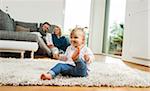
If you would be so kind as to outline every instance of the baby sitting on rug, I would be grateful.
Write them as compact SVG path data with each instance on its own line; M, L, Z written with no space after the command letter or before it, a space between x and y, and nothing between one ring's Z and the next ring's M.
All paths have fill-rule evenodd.
M46 73L41 74L40 78L43 80L50 80L54 78L59 74L62 74L64 76L68 75L66 76L79 77L86 77L88 74L88 64L89 64L94 60L94 56L92 52L89 48L85 46L85 34L83 30L83 28L74 28L71 33L70 36L71 45L68 47L64 55L62 53L60 56L59 54L57 59L64 61L66 62L64 63L59 63L51 69Z

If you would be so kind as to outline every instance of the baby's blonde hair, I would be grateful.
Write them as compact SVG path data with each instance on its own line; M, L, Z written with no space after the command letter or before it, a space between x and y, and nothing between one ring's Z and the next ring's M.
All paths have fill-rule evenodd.
M72 29L71 34L72 36L73 33L78 31L83 33L83 39L85 43L85 33L84 28L78 27L74 27L76 28Z

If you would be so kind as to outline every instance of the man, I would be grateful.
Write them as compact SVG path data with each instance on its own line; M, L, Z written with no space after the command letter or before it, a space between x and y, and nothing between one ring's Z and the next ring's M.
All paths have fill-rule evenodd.
M42 37L38 37L38 42L41 50L41 49L48 54L47 55L51 58L52 57L52 52L51 49L47 46L47 44L46 44L46 39L45 39L47 34L47 32L53 31L53 29L52 29L53 27L48 22L45 22L40 27L39 29L38 32L40 32L42 36ZM51 28L52 27L52 28Z

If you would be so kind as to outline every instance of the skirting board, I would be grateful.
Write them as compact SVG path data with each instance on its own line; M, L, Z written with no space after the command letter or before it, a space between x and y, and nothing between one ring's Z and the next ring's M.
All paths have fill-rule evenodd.
M142 60L149 61L150 61L150 58L140 57L133 57L133 58Z

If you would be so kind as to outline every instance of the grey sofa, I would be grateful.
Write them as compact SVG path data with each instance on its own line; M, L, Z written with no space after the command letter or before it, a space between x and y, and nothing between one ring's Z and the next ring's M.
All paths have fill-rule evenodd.
M51 56L51 50L47 47L45 43L41 37L41 36L38 30L39 30L38 25L38 23L32 23L19 21L15 21L14 19L9 16L10 15L6 13L1 10L0 11L0 44L1 42L0 47L0 57L6 54L7 56L13 49L13 52L18 52L18 50L22 53L21 56L22 54L23 56L23 52L27 51L31 51L31 55L32 59L34 55L33 53L35 52L36 54L40 54L40 56L43 52L43 54L47 54L47 55ZM52 33L54 26L48 31ZM24 42L26 44L19 44L20 42ZM22 48L23 49L17 49L17 47L17 46L21 46L19 47L18 48ZM15 43L13 48L12 49L12 44ZM6 44L8 43L8 45L1 45L3 44L1 43ZM9 53L4 53L4 52L8 52ZM9 42L10 41L14 41L13 42ZM31 47L27 47L27 46L31 46ZM38 47L36 45L37 43ZM35 47L32 47L33 45ZM21 57L23 58L25 56ZM40 52L42 53L38 53L39 52ZM5 41L9 41L7 42ZM16 51L15 49L16 47ZM23 46L25 47L22 47ZM8 49L10 50L7 50Z

